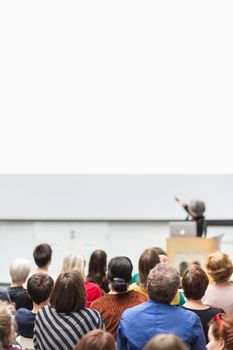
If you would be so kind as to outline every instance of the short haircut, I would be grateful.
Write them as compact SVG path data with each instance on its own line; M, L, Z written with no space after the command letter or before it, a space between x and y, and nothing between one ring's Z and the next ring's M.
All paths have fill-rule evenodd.
M19 258L18 258L14 260L10 266L10 275L13 283L22 282L26 281L29 275L31 267L30 266L30 261L25 259Z
M116 350L115 341L114 337L109 333L105 331L98 329L96 329L89 332L85 335L84 335L80 341L73 350Z
M82 276L84 280L85 276L85 261L83 256L78 254L71 254L64 257L63 262L62 270L61 271L62 273L67 272L74 270L78 271Z
M50 245L46 243L36 246L33 252L33 256L36 264L38 267L42 268L47 265L51 260L52 254L52 250Z
M198 200L194 200L189 203L189 208L199 217L203 215L206 209L205 204L203 201Z
M50 276L46 273L39 272L34 274L28 279L27 286L28 293L30 297L35 304L40 304L44 302L49 299L51 293L53 288L54 282L51 276Z
M160 263L155 266L149 273L147 281L147 288L150 299L157 301L168 302L166 303L171 303L177 292L180 284L180 277L179 273L175 268L168 264Z
M219 251L209 255L208 258L206 266L208 274L211 276L214 282L219 283L227 282L230 278L233 272L233 267L232 262L229 256Z
M222 314L218 314L213 317L209 324L210 328L210 330L216 340L220 340L222 338L225 344L224 349L232 349L233 347L233 314L226 314L220 313Z
M0 342L4 348L8 348L10 345L15 343L15 320L14 322L15 314L15 308L13 304L5 301L0 301Z
M187 350L189 349L185 343L177 336L174 334L161 334L152 338L146 345L143 350Z
M158 264L160 263L160 259L156 248L149 248L145 250L144 250L139 259L139 265L138 263L139 273L139 282L144 286L145 286L147 282L147 278L150 271L150 270Z
M57 312L62 312L66 313L79 311L83 307L85 307L86 301L86 291L84 285L84 280L81 274L78 271L74 270L69 272L63 273L60 274L57 279L50 298L50 302L51 306L55 308Z
M182 279L182 284L184 292L185 297L189 299L199 300L203 297L208 286L209 282L208 276L205 272L200 266L196 265L191 265L185 272Z
M110 282L111 282L112 286L113 289L117 292L123 292L127 291L128 285L130 282L132 277L132 273L133 267L131 260L127 257L123 256L118 256L111 259L108 266L108 270L107 277Z

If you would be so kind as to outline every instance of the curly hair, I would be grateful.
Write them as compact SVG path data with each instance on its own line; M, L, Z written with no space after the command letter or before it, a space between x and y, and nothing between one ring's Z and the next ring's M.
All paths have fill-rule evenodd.
M208 258L206 266L208 274L212 278L215 283L220 283L227 282L231 276L233 272L233 267L231 259L228 255L219 251L209 255Z

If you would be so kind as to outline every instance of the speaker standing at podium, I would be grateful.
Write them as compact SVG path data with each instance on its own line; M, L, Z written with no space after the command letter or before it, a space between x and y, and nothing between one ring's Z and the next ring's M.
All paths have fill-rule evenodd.
M202 237L202 235L206 236L206 232L207 230L205 216L203 215L206 209L205 204L203 201L195 200L191 201L188 205L185 201L178 197L175 197L175 200L181 205L182 205L188 214L186 220L190 220L190 219L196 222L197 226L197 237Z

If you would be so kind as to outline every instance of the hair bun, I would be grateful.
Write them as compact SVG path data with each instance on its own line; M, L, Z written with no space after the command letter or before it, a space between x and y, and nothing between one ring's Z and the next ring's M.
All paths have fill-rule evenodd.
M112 285L114 290L118 292L123 292L127 291L127 285L126 280L122 278L117 278L117 277L113 279Z

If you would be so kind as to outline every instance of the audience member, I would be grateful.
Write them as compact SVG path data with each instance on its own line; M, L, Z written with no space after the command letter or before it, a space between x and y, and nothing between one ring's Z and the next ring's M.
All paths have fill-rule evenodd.
M147 296L146 283L147 285L147 277L151 269L160 263L159 255L158 255L156 250L153 248L149 248L144 250L139 259L138 267L139 273L139 277L136 283L130 285L129 290L134 290Z
M103 293L103 294L109 292L109 288L108 283L106 276L107 260L107 254L102 250L95 250L91 255L89 263L88 275L87 276L87 281L97 284L101 289Z
M25 308L29 310L33 309L32 308L32 302L29 296L27 291L23 286L23 285L26 281L29 275L31 269L29 260L24 259L20 258L18 258L14 260L10 266L10 274L12 282L11 286L6 290L9 294L11 301L15 303L16 307L16 310L20 308Z
M75 346L74 350L116 350L115 341L114 337L109 333L105 331L98 329L91 331L85 335L83 337L76 347Z
M189 203L178 197L175 197L175 200L181 205L182 205L185 210L188 214L187 218L185 219L189 220L190 215L191 219L196 222L197 226L197 236L200 237L204 234L206 236L207 227L206 225L205 216L203 215L206 209L205 204L203 201L197 200L193 200Z
M35 318L40 308L48 304L50 295L52 291L54 283L53 278L46 273L39 272L41 273L36 273L31 276L28 280L27 285L28 292L33 303L33 308L31 312L25 308L21 308L17 310L16 315L16 320L18 327L18 333L22 336L28 338L33 338L33 333Z
M167 254L162 248L158 247L152 247L154 248L150 248L148 249L153 249L158 254L159 258L159 262L162 263L168 263L168 259ZM136 273L132 276L131 284L137 283L138 282L139 284L139 274L138 272ZM142 256L141 254L142 257L143 253L145 253L147 249L142 253ZM156 265L152 266L153 267Z
M176 269L169 265L160 263L153 268L148 275L147 284L148 294L150 299L146 302L125 311L122 316L118 330L117 341L119 350L139 350L143 348L147 342L152 336L164 333L174 333L189 345L191 350L202 350L206 349L204 332L199 317L193 312L179 308L170 304L177 292L180 282L180 275Z
M40 350L72 350L82 337L91 330L98 328L104 328L101 316L98 311L86 308L85 309L86 299L86 294L82 275L77 270L72 270L72 271L60 274L57 279L50 298L50 304L43 307L39 310L36 316L35 321L34 335L33 338L35 349Z
M14 318L15 312L15 308L13 304L4 301L0 301L0 343L2 346L4 350L22 350L20 346L14 345L16 343L15 334L16 334Z
M139 277L136 283L131 284L129 288L130 290L134 290L138 292L143 294L148 297L147 288L146 289L148 275L151 269L161 262L158 253L161 253L161 248L156 247L154 248L149 248L145 250L144 250L139 259L138 270L139 268ZM180 306L184 304L185 300L185 299L182 292L178 291L175 296L171 303L173 305Z
M144 348L143 350L189 350L186 344L178 337L174 334L161 334L152 338L147 344Z
M138 304L143 302L147 300L146 296L140 293L127 289L130 283L133 266L129 258L123 256L119 256L114 258L109 262L107 276L110 286L110 292L107 294L96 300L91 304L91 308L95 309L99 311L106 326L106 330L116 337L117 330L120 320L122 313L127 309Z
M232 262L229 256L221 252L216 252L210 255L209 255L206 267L207 267L207 272L213 281L213 283L209 285L203 298L203 303L209 305L216 307L222 308L226 313L233 313L233 283L229 280L231 276L233 271L233 267Z
M49 265L51 264L52 256L52 250L50 245L46 243L44 243L39 245L34 249L33 254L34 260L37 266L37 271L35 272L43 272L48 273Z
M158 247L153 247L159 256L161 264L162 263L169 263L167 254L162 248Z
M208 325L210 320L217 314L224 311L219 308L211 307L202 303L201 299L204 295L209 283L208 276L202 268L197 265L191 265L185 272L182 280L182 284L184 292L186 298L186 302L183 306L184 309L192 311L196 313L200 317L206 338L206 342L208 342L208 330L209 326Z
M224 314L220 313L220 314L215 315L211 321L210 320L210 325L208 334L209 338L209 342L207 345L207 349L210 350L229 350L233 349L233 315L231 314Z
M90 281L85 280L85 263L84 259L82 255L78 255L73 254L66 256L63 261L62 272L61 270L62 273L67 272L74 270L78 271L82 276L85 281L84 283L86 291L86 307L90 307L91 303L98 298L102 296L102 294L100 288L97 284L89 282Z

